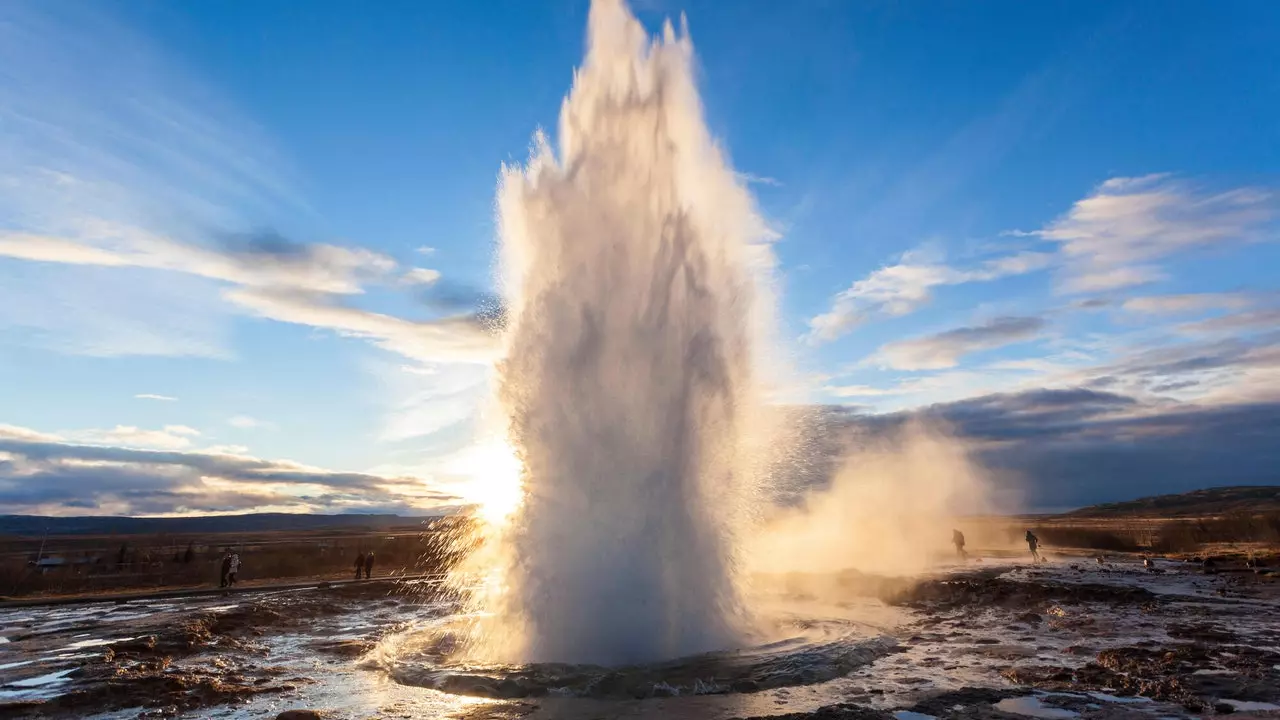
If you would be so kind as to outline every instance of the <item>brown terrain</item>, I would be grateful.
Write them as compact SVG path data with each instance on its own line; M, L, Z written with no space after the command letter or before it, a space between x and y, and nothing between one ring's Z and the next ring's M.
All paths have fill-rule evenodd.
M452 541L467 532L466 522L454 518L387 528L157 535L77 535L6 538L0 544L8 611L0 652L0 717L63 719L119 710L137 718L204 717L215 708L244 708L236 717L273 718L285 711L315 709L324 718L491 717L858 718L977 718L1074 717L1100 719L1280 716L1280 488L1231 488L1091 508L1060 515L972 519L963 525L974 559L923 578L872 576L850 571L832 576L787 578L784 595L854 607L869 603L903 614L904 621L835 664L793 674L784 666L719 666L714 656L679 668L573 669L510 667L444 675L377 650L397 633L452 612L454 598L430 578L450 567ZM218 558L231 547L244 559L241 591L228 599L217 592ZM355 555L372 550L378 559L373 581L350 582ZM486 699L442 707L417 684ZM1021 538L1027 528L1038 534L1049 563L1030 564ZM214 594L166 604L154 598L186 589ZM694 685L721 676L732 679L694 696L679 673ZM796 692L809 684L822 689L812 696ZM49 603L77 602L69 611Z

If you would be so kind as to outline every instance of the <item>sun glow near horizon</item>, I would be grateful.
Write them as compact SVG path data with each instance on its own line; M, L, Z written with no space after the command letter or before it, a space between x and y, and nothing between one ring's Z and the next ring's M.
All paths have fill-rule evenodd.
M496 438L476 444L462 451L450 465L450 470L468 478L466 482L457 486L456 491L466 504L476 508L476 515L494 528L505 526L523 502L524 494L522 464L513 446L505 438Z

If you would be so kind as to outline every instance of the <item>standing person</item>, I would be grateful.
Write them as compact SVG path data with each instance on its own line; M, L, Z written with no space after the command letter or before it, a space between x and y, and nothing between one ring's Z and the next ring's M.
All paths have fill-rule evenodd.
M228 574L229 585L234 585L236 581L236 576L240 568L241 564L240 556L236 553L233 553L230 560L229 575Z
M227 551L224 555L221 562L220 585L223 588L228 587L231 570L232 558L231 552Z
M953 543L956 548L958 557L962 560L967 560L967 553L965 550L965 537L961 531L953 529Z
M1038 547L1039 541L1037 536L1036 536L1028 529L1026 532L1025 539L1032 555L1033 561L1034 562L1038 563L1044 560L1038 552Z
M370 579L374 561L374 552L370 552L365 556L364 567L365 579Z
M358 580L361 578L361 574L365 566L365 553L361 553L357 555L355 563L355 579Z

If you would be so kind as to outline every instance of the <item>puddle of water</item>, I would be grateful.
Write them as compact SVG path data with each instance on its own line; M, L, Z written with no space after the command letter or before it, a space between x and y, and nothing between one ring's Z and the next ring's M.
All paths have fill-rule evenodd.
M68 675L78 669L74 667L43 675L7 683L10 687L29 688L36 688L66 682Z
M998 710L1004 712L1049 720L1054 720L1080 717L1078 712L1045 706L1037 696L1026 696L1015 698L1008 698L995 703L994 707Z
M36 661L30 660L26 661L22 661L0 664L0 670L10 669L32 664Z
M936 716L910 711L903 710L894 712L893 715L896 720L937 720Z
M1113 703L1126 704L1140 704L1153 702L1151 699L1137 696L1129 697L1124 697L1111 695L1099 692L1089 692L1087 695L1093 698Z
M1238 712L1256 712L1280 710L1280 705L1270 703L1260 702L1243 701L1230 699L1223 699L1220 702L1230 705Z
M71 651L83 649L91 647L97 647L119 642L123 642L135 639L131 637L126 638L118 638L106 639L96 638L77 642L61 648L56 649L58 652Z

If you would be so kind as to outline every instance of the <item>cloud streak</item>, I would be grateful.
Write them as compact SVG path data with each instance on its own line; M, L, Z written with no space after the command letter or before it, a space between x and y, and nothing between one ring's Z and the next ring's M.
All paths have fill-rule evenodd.
M869 361L900 370L935 370L955 367L962 356L1032 339L1046 326L1045 320L1038 317L1000 317L976 326L957 328L928 336L889 343L881 347Z
M0 426L0 514L82 514L86 508L98 513L136 515L182 513L200 513L269 508L299 512L356 510L394 505L426 508L456 502L455 495L434 489L416 478L323 470L287 461L274 461L225 452L143 449L104 444L87 444L15 426ZM138 433L137 428L117 428L96 437L107 442ZM189 429L170 427L163 432L181 436L195 433Z
M807 337L813 344L837 339L871 317L880 316L901 316L912 312L930 302L935 288L975 282L989 282L1000 278L1029 273L1048 267L1052 260L1051 254L1028 251L989 260L975 267L960 269L927 259L918 252L906 253L897 264L882 267L836 296L830 310L809 320L810 331Z
M1243 293L1199 293L1193 294L1162 295L1137 297L1125 300L1122 305L1123 309L1129 312L1144 314L1167 315L1189 314L1215 310L1241 310L1253 304L1254 300L1250 295Z

